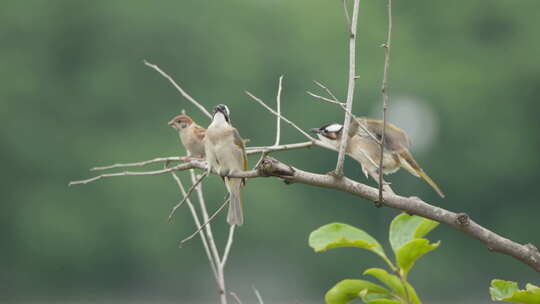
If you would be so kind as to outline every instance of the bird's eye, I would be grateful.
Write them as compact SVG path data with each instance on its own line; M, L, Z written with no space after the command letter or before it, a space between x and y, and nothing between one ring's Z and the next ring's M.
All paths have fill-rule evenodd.
M182 120L178 120L175 122L180 123L182 122Z

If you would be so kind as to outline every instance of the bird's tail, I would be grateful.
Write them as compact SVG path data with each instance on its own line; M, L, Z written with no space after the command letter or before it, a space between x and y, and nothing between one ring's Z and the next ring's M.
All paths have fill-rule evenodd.
M404 168L412 174L423 179L425 181L434 189L441 198L443 198L446 196L444 194L438 186L420 167L408 151L401 151L400 155L402 167Z
M230 225L242 226L244 220L243 215L241 193L242 179L236 178L227 178L227 181L226 181L230 196L229 208L227 220Z

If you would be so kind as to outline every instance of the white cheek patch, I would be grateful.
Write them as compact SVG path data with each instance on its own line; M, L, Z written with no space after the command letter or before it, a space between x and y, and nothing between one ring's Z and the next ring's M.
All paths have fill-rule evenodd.
M325 129L326 131L331 132L338 132L342 129L342 125L335 123L334 124L328 125Z

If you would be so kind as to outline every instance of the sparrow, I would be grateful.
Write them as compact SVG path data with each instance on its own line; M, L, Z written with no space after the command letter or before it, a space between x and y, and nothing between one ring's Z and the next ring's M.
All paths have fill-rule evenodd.
M189 116L185 115L178 115L171 119L168 123L171 127L178 131L180 139L182 144L186 149L188 156L199 158L205 158L205 152L203 140L205 136L206 130L202 127L195 123Z
M366 177L370 176L379 183L380 145L373 137L375 137L380 142L383 131L383 121L379 120L364 118L357 118L352 120L349 132L349 140L346 153L361 164L362 170ZM423 170L414 158L409 150L410 146L410 142L409 138L405 132L396 126L387 122L386 127L382 171L385 174L389 174L394 173L401 168L405 169L414 176L419 177L426 181L437 193L441 198L446 197L437 185ZM317 134L320 140L338 149L341 141L343 125L336 123L331 123L318 128L314 128L310 130Z
M238 130L231 125L230 118L230 111L226 105L220 104L214 108L212 121L206 131L206 135L203 141L204 143L206 157L209 172L213 169L217 171L220 175L226 175L239 172L246 171L248 167L247 157L244 142L240 136ZM230 203L227 220L230 225L242 226L244 220L243 217L241 193L241 188L245 183L245 179L224 177L224 181L229 194Z

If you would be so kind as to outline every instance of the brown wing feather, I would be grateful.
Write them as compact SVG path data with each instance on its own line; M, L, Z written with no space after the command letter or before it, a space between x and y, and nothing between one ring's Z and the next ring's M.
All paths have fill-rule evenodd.
M385 141L385 145L388 149L396 151L400 151L404 148L406 149L410 148L410 141L406 133L402 130L396 126L392 124L387 122L386 125ZM364 118L360 120L378 139L382 138L383 128L383 121L371 119Z
M196 124L193 128L194 133L197 138L198 139L202 141L204 138L206 133L206 129L203 128L197 125Z
M234 141L235 145L239 147L240 148L242 152L243 164L243 170L246 171L248 170L248 160L245 147L245 142L241 137L237 129L233 128ZM244 177L242 180L242 184L244 185L246 184L246 180Z

